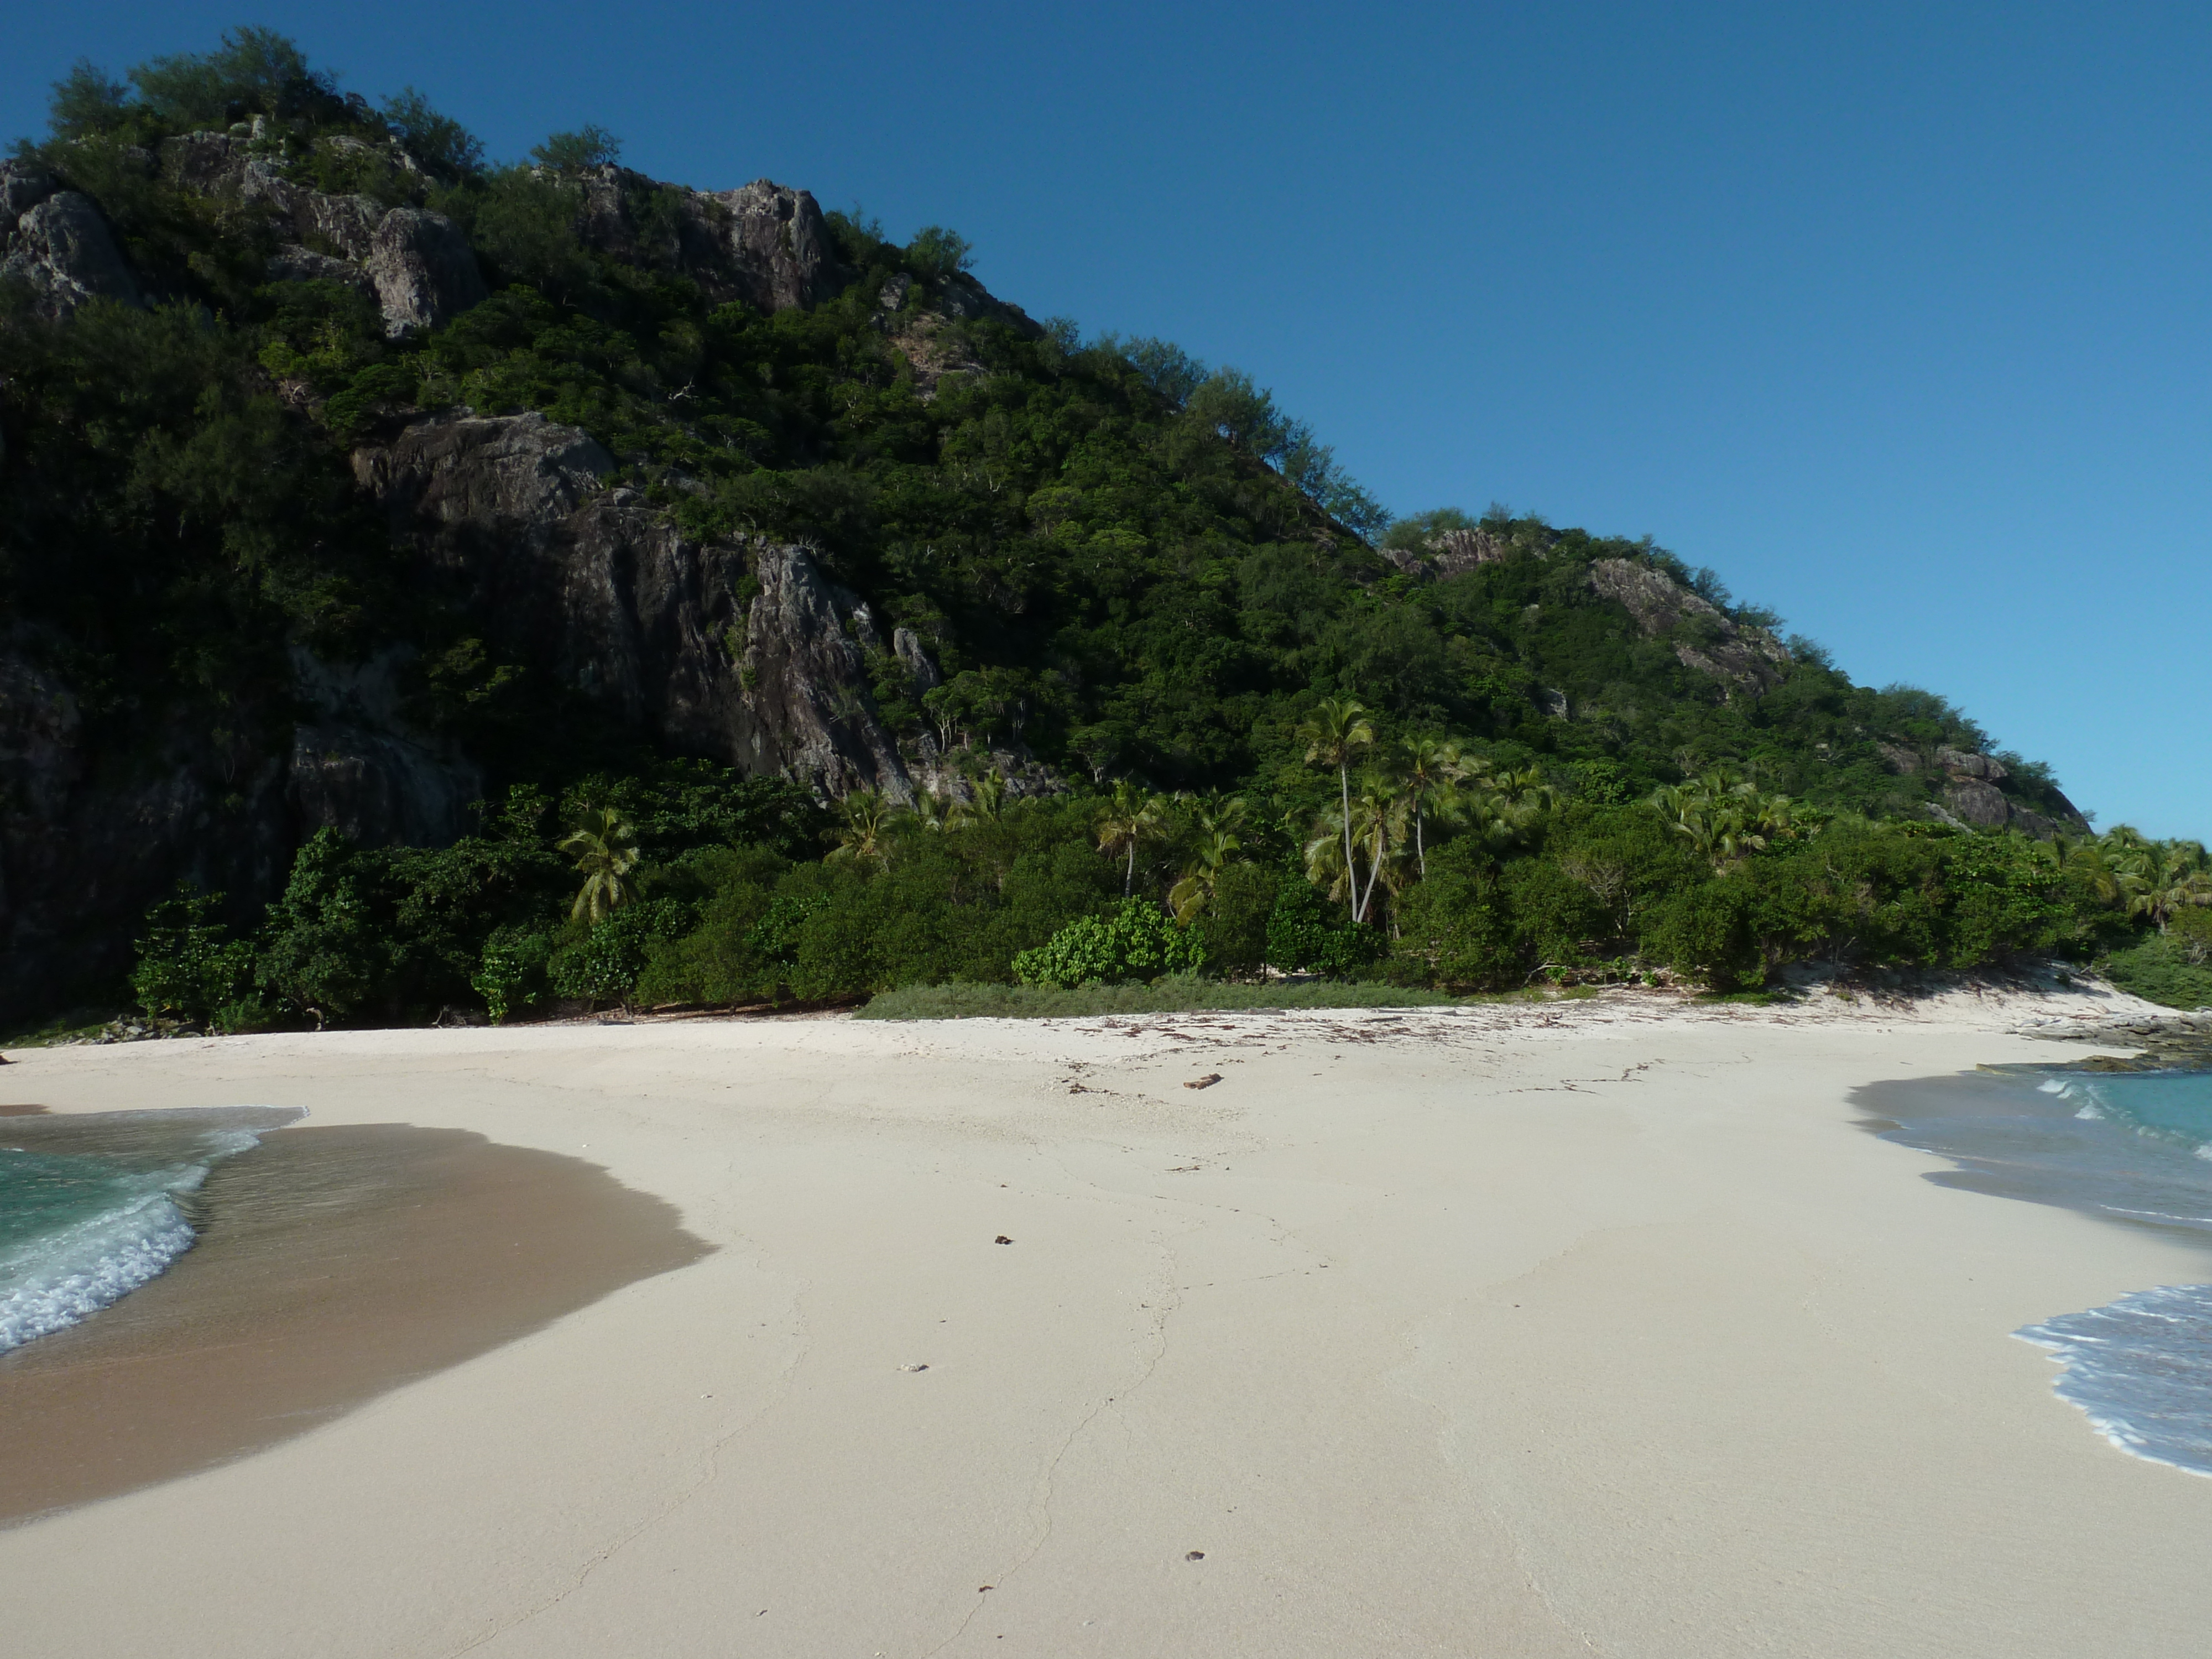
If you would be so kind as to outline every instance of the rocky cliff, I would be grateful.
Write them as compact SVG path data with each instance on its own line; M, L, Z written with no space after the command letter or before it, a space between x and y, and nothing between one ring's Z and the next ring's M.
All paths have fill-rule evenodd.
M912 789L896 746L875 715L867 653L887 649L867 605L826 580L807 549L755 538L705 545L688 538L632 489L608 485L613 459L586 434L531 413L514 417L435 417L410 425L391 443L356 453L356 477L387 514L393 537L418 549L428 565L460 586L500 652L601 706L626 725L677 750L711 757L756 775L784 774L832 796L872 787L904 800Z
M469 616L506 658L573 691L648 743L805 782L826 797L867 787L908 799L914 783L874 709L869 656L896 651L921 690L937 672L918 639L886 640L866 605L826 579L809 549L758 537L701 544L634 490L610 483L615 460L586 434L532 414L482 419L465 411L422 418L354 454L355 477L425 582L459 589ZM410 647L393 644L358 661L325 660L295 645L289 699L237 711L233 729L137 722L121 762L112 733L96 733L68 676L66 643L19 624L0 637L0 1018L52 1002L56 988L111 982L127 967L138 918L180 879L229 894L234 921L247 926L279 889L298 842L326 824L367 845L441 845L470 828L485 777L474 758L409 720ZM277 138L260 121L170 138L125 163L206 199L262 239L267 282L337 282L373 298L392 337L434 328L486 297L485 280L465 236L438 212L307 187L289 174ZM692 191L605 167L585 177L579 236L603 252L767 313L817 302L847 281L813 197L763 180L724 191ZM95 298L138 307L168 297L131 264L96 204L38 166L0 164L0 278L21 284L36 316L61 325ZM970 278L947 285L951 314L998 307ZM897 324L926 342L944 312L916 303Z
M1788 652L1766 629L1739 624L1709 602L1659 571L1625 558L1595 560L1590 569L1590 586L1599 595L1625 605L1646 638L1668 638L1678 659L1685 665L1734 690L1759 694L1778 686L1791 659Z

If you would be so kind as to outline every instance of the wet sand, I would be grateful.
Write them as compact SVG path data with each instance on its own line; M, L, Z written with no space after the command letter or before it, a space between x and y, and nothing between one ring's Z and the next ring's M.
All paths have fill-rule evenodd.
M467 1131L371 1124L273 1130L258 1147L222 1161L185 1206L200 1237L166 1273L82 1322L0 1356L0 1526L221 1464L307 1431L377 1395L538 1329L635 1279L690 1264L708 1248L681 1230L674 1207L577 1158L498 1144ZM42 1150L93 1150L48 1134ZM44 1120L41 1129L76 1127L66 1118Z

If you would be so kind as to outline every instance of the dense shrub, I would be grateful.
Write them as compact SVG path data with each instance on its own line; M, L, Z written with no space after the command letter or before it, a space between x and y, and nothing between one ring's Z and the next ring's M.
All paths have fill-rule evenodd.
M1080 917L1058 932L1044 945L1017 955L1012 963L1015 977L1024 984L1072 987L1090 983L1148 982L1166 975L1194 973L1205 963L1206 951L1200 929L1177 926L1159 906L1146 899L1127 899L1106 915Z
M131 980L137 1000L148 1015L200 1022L215 1022L219 1012L239 1005L251 986L254 954L250 942L229 938L228 926L210 918L221 907L224 896L179 888L175 896L154 906L148 914L146 933L137 943L137 962Z
M681 936L691 917L688 908L678 900L660 897L622 907L551 951L545 973L553 991L560 996L597 1003L628 1000L647 966L653 945Z
M548 971L553 945L546 932L510 927L496 929L484 946L477 972L471 977L471 986L483 1000L488 1015L495 1024L502 1024L515 1016L536 1011L552 993Z
M1266 923L1266 965L1284 972L1309 972L1336 976L1346 975L1377 959L1384 943L1377 931L1350 924L1303 878L1293 878L1280 884Z

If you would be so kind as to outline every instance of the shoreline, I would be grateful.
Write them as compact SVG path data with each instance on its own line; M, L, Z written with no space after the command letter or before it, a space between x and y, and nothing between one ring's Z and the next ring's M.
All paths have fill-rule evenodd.
M218 1162L186 1206L198 1237L162 1271L104 1309L0 1356L0 1529L195 1473L305 1434L386 1391L522 1336L637 1278L687 1265L704 1250L678 1230L666 1205L622 1188L580 1161L495 1145L467 1132L374 1125L269 1128L258 1146Z
M2009 1029L2064 1009L1991 998L1920 1012L1645 1012L1591 1001L1516 1008L871 1024L847 1020L358 1033L21 1051L8 1091L64 1111L250 1099L309 1105L319 1127L408 1120L602 1165L615 1182L667 1203L712 1253L391 1392L270 1450L0 1534L0 1579L26 1644L58 1656L144 1649L230 1656L729 1651L978 1654L1556 1655L2007 1655L2055 1642L2154 1655L2195 1653L2212 1602L2195 1566L2212 1531L2203 1483L2112 1451L2050 1389L2051 1361L2011 1333L2193 1271L2197 1253L2069 1212L1916 1180L1948 1163L1863 1133L1853 1088L2066 1054ZM226 1585L223 1564L246 1559L277 1592ZM115 1559L145 1564L125 1593L100 1587Z

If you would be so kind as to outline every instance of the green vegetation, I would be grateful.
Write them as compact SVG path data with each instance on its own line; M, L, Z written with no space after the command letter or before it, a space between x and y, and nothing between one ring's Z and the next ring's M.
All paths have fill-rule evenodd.
M835 298L772 313L708 300L653 238L673 222L668 188L614 167L619 142L587 126L506 166L411 90L372 106L267 30L240 29L214 52L141 64L119 82L84 64L56 87L50 139L21 154L96 201L155 304L91 303L58 325L0 293L0 591L33 656L73 689L94 749L116 769L166 764L186 731L225 810L245 810L235 781L289 749L294 647L346 661L391 648L406 665L409 715L483 768L489 800L474 833L444 848L351 848L326 831L300 847L285 890L258 916L185 891L147 919L133 989L148 1011L222 1027L424 1019L452 1008L518 1019L562 1002L722 1003L881 995L1027 1006L1125 997L1051 987L1187 974L1323 973L1393 1000L1671 977L1739 992L1792 962L1970 967L2026 951L2101 960L2145 995L2203 1000L2203 849L2114 833L2050 842L1936 823L1949 752L1995 761L2010 806L2080 829L2053 780L1929 691L1860 687L1802 639L1759 687L1700 666L1735 631L1781 625L1662 549L1493 509L1391 518L1253 379L1163 343L933 313L939 373L919 368L881 313L903 276L902 317L936 305L974 261L965 240L936 226L898 246L860 209L829 216L848 283ZM907 810L873 794L822 804L792 784L649 752L600 705L489 646L482 617L417 568L354 483L348 451L415 416L466 405L489 415L531 410L588 430L690 537L804 539L832 578L927 644L945 682L919 698L889 651L876 653L874 713L913 757L927 737L966 781ZM270 280L279 232L260 209L198 193L158 161L165 137L228 129L295 182L438 210L464 228L492 295L435 331L388 339L374 302L341 283ZM1593 567L1616 559L1682 586L1713 607L1651 632L1593 585ZM586 204L611 191L646 236L619 252L586 234ZM1074 787L1042 799L1008 790L1010 762L1034 760Z

